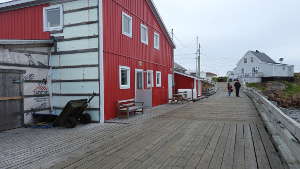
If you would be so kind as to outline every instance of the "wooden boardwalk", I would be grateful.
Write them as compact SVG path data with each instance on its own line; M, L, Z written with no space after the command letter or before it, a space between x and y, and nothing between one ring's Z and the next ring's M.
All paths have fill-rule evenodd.
M225 96L225 91L219 90L216 95L204 101L188 105L184 107L143 122L143 123L126 126L114 133L114 135L100 142L96 142L90 145L89 149L74 154L69 158L63 162L56 164L51 168L65 168L70 169L74 168L83 169L89 168L120 169L126 168L131 169L143 169L147 168L156 169L184 169L182 168L192 169L196 168L203 169L283 169L287 168L283 164L269 137L255 108L249 98L244 95L240 98Z

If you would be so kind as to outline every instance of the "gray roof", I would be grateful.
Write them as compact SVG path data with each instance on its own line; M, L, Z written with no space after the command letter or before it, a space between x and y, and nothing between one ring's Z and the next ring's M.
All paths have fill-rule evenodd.
M178 71L183 73L187 71L188 70L179 64L175 62L174 65L175 72L176 71Z
M263 62L267 63L278 64L276 62L267 55L266 54L261 52L257 50L255 51L249 51L254 55L260 60Z

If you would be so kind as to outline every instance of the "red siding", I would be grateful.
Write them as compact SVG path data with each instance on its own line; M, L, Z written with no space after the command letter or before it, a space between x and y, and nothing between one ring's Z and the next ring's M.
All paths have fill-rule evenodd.
M49 39L50 35L48 32L43 32L43 7L48 5L46 4L43 5L35 6L14 10L0 13L0 39L11 39L32 40L44 40Z
M192 78L178 74L175 73L174 79L175 83L175 90L177 93L178 89L193 89L194 87L194 78Z
M116 104L118 100L134 98L135 96L135 69L153 70L154 78L154 85L155 83L155 71L162 71L162 87L160 88L153 87L153 106L168 103L168 77L167 75L172 73L172 64L173 50L159 25L146 1L146 0L103 0L104 20L104 42L105 84L105 119L109 119L115 117L117 109ZM128 66L131 68L131 88L127 90L119 90L119 65ZM122 35L121 26L121 20L122 10L133 17L133 38ZM140 42L140 24L142 23L148 26L149 39L149 44L145 45ZM159 32L160 36L160 50L153 49L153 37L154 31Z

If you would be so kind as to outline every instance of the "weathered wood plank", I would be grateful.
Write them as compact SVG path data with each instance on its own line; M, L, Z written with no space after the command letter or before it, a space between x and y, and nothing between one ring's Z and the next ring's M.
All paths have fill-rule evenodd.
M250 125L247 123L245 123L244 125L244 129L245 145L245 168L248 169L257 169L257 166L255 152L253 143L252 136L250 128Z
M258 132L258 130L255 124L254 123L250 123L250 127L252 135L255 151L257 163L259 169L271 169L263 144L260 136Z
M236 141L235 137L236 137L237 124L236 123L232 123L230 129L229 137L227 142L225 150L222 164L221 169L231 169L233 168L234 156L235 141Z
M210 142L210 143L205 151L205 153L203 157L202 157L200 161L197 165L197 169L208 169L209 166L215 150L216 150L216 146L220 138L221 134L224 129L224 126L225 124L221 122L222 123L217 124L218 126L217 130L214 136Z
M244 144L245 144L244 137L244 128L242 123L238 123L237 126L236 141L235 145L234 158L234 164L233 168L240 169L244 169L245 167L245 161Z
M275 149L272 142L271 142L270 138L263 125L257 124L257 127L262 140L262 142L265 148L270 164L272 169L282 169L284 168L282 164L281 159L279 157L278 153Z
M220 137L218 144L217 143L216 149L213 155L213 157L210 163L209 169L217 169L221 168L223 157L225 150L226 144L228 139L230 128L230 124L225 124L224 130L223 131Z

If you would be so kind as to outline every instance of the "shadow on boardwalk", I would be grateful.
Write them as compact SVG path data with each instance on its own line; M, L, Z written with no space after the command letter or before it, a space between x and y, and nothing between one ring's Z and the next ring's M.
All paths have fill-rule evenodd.
M30 149L25 149L29 152L23 152L21 147L15 147L13 138L1 145L1 157L0 168L4 168L10 164L15 168L37 168L41 166L45 168L126 168L130 169L137 168L187 168L218 169L281 169L285 168L272 144L255 108L249 98L244 95L240 98L230 97L225 96L224 86L220 86L217 94L204 101L186 105L173 111L151 118L140 123L124 124L115 124L91 126L85 128L78 133L74 131L69 132L69 140L62 141L65 137L58 135L52 138L44 139L45 143L41 145L40 140L37 140L42 150L44 146L49 146L53 149L46 149L51 153L56 154L55 147L59 152L61 147L67 149L77 144L75 139L78 139L77 145L87 140L90 140L89 144L81 147L68 156L63 158L57 154L54 159L43 154L32 156L28 159L24 160L24 156L34 153L39 150L34 146L35 142L29 143L36 148ZM11 152L2 153L6 147L12 146ZM9 161L6 155L10 156L15 155L15 161ZM0 138L1 143L5 139L1 133ZM26 140L20 141L17 142L26 144ZM54 140L56 145L48 145L53 144ZM57 162L59 157L61 162ZM2 159L7 159L4 163ZM69 146L60 146L64 144Z

